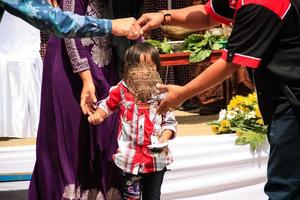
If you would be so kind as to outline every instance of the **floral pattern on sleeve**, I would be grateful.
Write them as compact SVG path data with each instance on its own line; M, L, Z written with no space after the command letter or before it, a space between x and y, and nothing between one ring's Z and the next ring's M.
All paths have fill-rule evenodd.
M111 57L112 52L111 45L111 39L109 35L105 35L97 37L90 38L78 39L72 39L70 38L64 39L66 48L70 58L73 68L73 72L76 73L86 70L90 69L90 60L99 67L102 67L109 64ZM64 11L75 12L73 13L84 14L88 16L93 16L98 18L102 17L103 10L98 3L94 0L88 0L84 1L84 4L73 0L62 0L61 3Z
M62 12L59 8L55 8L50 5L46 0L0 0L0 7L7 11L13 15L17 16L39 29L50 34L54 34L60 37L85 37L102 36L111 33L112 23L111 25L111 20L102 19L98 19L90 16L82 16L69 12Z

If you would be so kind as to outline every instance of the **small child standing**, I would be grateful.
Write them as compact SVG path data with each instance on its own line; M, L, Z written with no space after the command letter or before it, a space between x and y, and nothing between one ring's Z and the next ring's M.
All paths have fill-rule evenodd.
M160 100L164 95L156 93L156 84L162 82L159 76L158 71L160 67L160 63L158 51L151 45L146 43L137 43L129 48L126 52L125 57L125 63L123 79L116 86L112 87L108 97L98 103L98 107L95 113L88 118L89 122L95 125L100 123L108 116L119 108L120 110L120 124L118 138L118 143L119 147L116 153L113 157L115 163L123 172L123 189L122 194L124 200L136 200L140 199L147 200L159 200L161 193L161 187L166 168L173 160L167 145L168 140L174 138L176 133L177 123L173 112L168 112L162 116L155 113Z

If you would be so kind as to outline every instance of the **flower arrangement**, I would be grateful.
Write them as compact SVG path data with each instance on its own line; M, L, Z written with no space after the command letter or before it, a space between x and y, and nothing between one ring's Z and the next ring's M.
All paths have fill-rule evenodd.
M218 134L227 133L236 133L238 136L235 142L238 145L250 144L251 150L254 151L263 146L267 138L267 125L264 125L264 123L258 106L256 93L252 93L247 96L242 96L238 95L232 98L226 110L224 109L220 111L218 120L209 123L210 126L213 132Z

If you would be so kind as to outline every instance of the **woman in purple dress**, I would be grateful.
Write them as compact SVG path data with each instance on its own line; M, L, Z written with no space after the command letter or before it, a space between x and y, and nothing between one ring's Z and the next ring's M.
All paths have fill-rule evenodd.
M113 115L104 123L98 126L90 126L85 115L89 113L89 106L82 104L80 108L80 99L87 97L80 94L90 94L94 101L102 99L107 95L110 87L118 82L117 72L114 63L114 54L111 47L111 35L106 35L101 37L78 39L60 39L52 36L49 40L44 63L42 90L40 122L37 141L37 160L30 185L29 194L29 200L47 200L108 199L117 200L121 198L118 188L120 183L117 168L113 165L112 156L117 147L117 129L118 125L117 114ZM87 15L102 18L105 7L95 0L61 0L60 5L63 10L74 12L81 15ZM85 113L81 112L82 107Z

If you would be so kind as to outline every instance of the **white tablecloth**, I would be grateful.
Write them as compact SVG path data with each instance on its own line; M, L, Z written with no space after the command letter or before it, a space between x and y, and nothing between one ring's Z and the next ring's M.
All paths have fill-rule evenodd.
M174 162L169 168L172 170L166 173L162 189L162 200L178 199L195 200L230 200L234 199L241 200L266 200L267 198L263 191L263 187L266 180L267 152L263 151L260 155L254 155L250 153L249 146L238 146L234 144L236 137L235 135L218 135L214 136L202 136L178 137L169 144L174 158Z
M42 61L39 53L40 47L40 38L39 31L25 22L7 13L5 13L0 24L0 106L0 137L35 137L36 135L39 117L40 96L42 69Z

